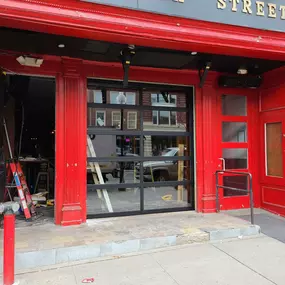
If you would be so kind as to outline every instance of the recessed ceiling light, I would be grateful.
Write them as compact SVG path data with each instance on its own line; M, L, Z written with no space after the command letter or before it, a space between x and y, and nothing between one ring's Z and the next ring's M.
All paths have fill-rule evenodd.
M197 52L193 51L192 50L191 55L195 56L196 54L197 56Z
M59 43L58 48L65 48L65 45L64 44L60 44Z
M246 75L248 72L249 71L245 68L239 68L237 72L239 75Z

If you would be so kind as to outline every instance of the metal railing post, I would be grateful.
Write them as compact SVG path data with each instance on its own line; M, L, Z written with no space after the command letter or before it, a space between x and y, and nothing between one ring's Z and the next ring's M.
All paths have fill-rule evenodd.
M252 174L248 172L240 172L225 170L218 170L215 172L216 180L216 209L218 213L220 210L219 191L220 187L222 189L226 189L234 191L242 191L247 193L248 195L249 193L250 205L250 210L251 224L254 224L254 205L252 179ZM246 191L245 189L237 188L221 185L219 185L218 176L221 173L225 173L232 174L238 176L245 176L247 177L248 185Z
M219 188L218 177L218 173L216 173L216 212L220 212L220 208L219 195Z

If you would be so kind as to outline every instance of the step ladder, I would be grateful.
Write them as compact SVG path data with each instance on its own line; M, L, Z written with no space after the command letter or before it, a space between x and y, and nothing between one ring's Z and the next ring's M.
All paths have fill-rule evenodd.
M32 197L30 193L29 189L27 185L26 179L21 166L19 162L9 162L8 165L12 174L18 193L19 199L20 199L20 203L26 219L29 219L36 215L36 212L35 207L33 203Z
M10 171L10 176L8 173L8 177L12 177L11 185L14 181L15 183L15 187L17 188L18 194L20 201L21 207L24 213L26 219L29 219L36 215L35 207L33 203L31 194L27 185L26 179L21 166L19 162L16 162L13 158L10 141L7 129L7 127L5 119L3 119L4 128L8 147L11 160L8 164L8 171ZM12 198L11 195L10 198Z
M88 163L90 167L94 183L98 185L99 184L105 184L103 176L99 165L98 162L88 162ZM106 189L97 189L98 198L101 200L105 199L105 203L109 212L113 212L112 204L111 203L108 193ZM87 157L96 157L96 152L95 152L93 144L89 135L87 135Z

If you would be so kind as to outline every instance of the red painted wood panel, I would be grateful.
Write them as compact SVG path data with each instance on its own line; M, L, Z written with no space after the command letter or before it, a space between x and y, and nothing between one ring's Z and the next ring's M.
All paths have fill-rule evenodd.
M261 89L260 96L260 112L267 111L281 108L285 108L285 85L280 85L282 86L276 86L262 90Z
M276 213L280 215L285 216L285 188L270 186L263 186L262 189L262 208L266 209L272 212Z

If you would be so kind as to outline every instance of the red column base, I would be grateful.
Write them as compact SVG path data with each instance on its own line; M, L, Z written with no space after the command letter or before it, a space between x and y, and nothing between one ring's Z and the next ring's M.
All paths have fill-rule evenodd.
M67 204L63 205L62 212L62 218L61 225L64 226L77 225L85 222L85 219L83 222L82 218L83 214L82 213L82 208L79 203L76 203L72 204Z
M202 202L203 206L202 211L204 213L215 213L216 211L216 197L217 196L209 194L211 195L204 195L202 198Z

